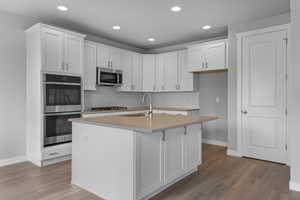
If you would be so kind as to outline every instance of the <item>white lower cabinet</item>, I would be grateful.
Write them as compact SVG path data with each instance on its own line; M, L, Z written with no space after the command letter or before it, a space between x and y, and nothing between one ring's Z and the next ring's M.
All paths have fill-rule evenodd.
M199 164L201 164L201 124L196 124L194 125L190 125L186 127L180 127L154 133L144 133L136 132L136 199L146 199L160 191L169 185L174 183L181 178L196 170Z
M165 182L168 183L172 182L172 181L181 176L185 173L185 154L184 150L185 142L185 131L183 127L179 127L181 128L172 129L168 129L165 131L165 135L164 156L164 174Z
M138 199L139 199L153 192L162 187L164 183L163 174L163 136L162 132L158 132L153 134L146 134L138 133L136 142L137 146L137 160L137 172L136 170L137 176L137 195Z

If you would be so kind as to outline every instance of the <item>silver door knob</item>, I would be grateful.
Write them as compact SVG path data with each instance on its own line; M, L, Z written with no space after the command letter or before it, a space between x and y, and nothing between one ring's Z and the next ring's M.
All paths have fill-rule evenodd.
M248 113L247 110L242 110L242 114L247 114Z

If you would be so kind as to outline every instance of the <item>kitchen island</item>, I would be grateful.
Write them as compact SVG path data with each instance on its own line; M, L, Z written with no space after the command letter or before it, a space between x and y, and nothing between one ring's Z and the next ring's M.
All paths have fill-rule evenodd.
M136 114L108 116L76 119L72 119L73 133L72 156L72 183L97 195L108 200L134 200L147 199L194 172L201 163L201 147L201 131L202 123L206 121L215 120L215 117L155 114L150 117L143 114Z

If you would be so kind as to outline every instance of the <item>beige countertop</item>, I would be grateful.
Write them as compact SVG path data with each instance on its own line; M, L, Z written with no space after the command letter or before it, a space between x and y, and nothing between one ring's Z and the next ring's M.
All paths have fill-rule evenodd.
M145 106L139 106L135 107L128 107L127 109L121 110L108 110L104 111L90 110L83 111L83 114L89 114L100 113L123 112L138 111L149 110L149 107ZM201 110L198 108L193 108L175 107L155 107L152 109L157 110L175 111L182 112L187 112L197 110Z
M71 121L75 122L91 124L102 126L117 128L121 128L150 133L164 129L180 127L195 124L218 119L217 117L205 116L188 116L180 115L158 114L154 114L151 118L143 116L138 116L133 114L131 115L122 115L106 116L86 118L72 119Z

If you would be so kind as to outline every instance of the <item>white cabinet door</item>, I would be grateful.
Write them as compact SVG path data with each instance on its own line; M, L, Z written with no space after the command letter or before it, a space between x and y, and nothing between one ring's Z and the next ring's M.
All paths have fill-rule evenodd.
M125 50L121 52L121 62L122 64L120 68L118 69L122 70L123 76L123 83L120 89L118 90L123 91L130 91L133 89L132 86L132 73L133 67L132 69L133 61L133 56L131 52Z
M85 47L84 68L84 90L96 90L96 68L97 62L96 64L97 50L97 44L89 42L85 42Z
M186 155L185 153L186 163L186 171L190 171L194 169L199 165L201 164L202 156L201 142L202 138L201 129L201 125L197 124L195 125L193 125L187 126L185 140L185 149Z
M197 82L195 79L198 77L194 77L194 74L188 71L188 65L187 58L188 60L187 50L182 50L184 51L179 51L178 56L179 57L178 60L179 64L178 65L178 85L179 91L193 91L195 90L194 86L194 82L197 83Z
M142 74L142 58L141 54L135 53L133 53L133 57L132 74L132 90L137 92L141 92L142 90L142 79L143 81Z
M167 129L165 132L165 149L164 153L165 163L164 167L165 183L169 183L184 174L186 170L185 171L185 166L184 145L184 129L185 128L181 127L179 128L171 129Z
M59 31L47 28L42 28L42 60L43 66L42 66L44 70L54 72L63 72L65 68L64 61L64 33Z
M155 55L146 54L148 55L143 55L143 92L151 92L156 91L156 74L155 59Z
M227 65L226 64L226 43L225 41L221 41L213 44L206 45L205 48L205 58L206 60L205 65L205 69L208 70L212 70L225 69Z
M198 45L194 46L190 46L188 49L188 70L191 72L195 72L204 70L205 64L205 58L204 53L205 48L201 45Z
M117 48L111 47L110 50L110 56L111 68L116 69L116 70L121 69L121 50Z
M136 157L137 163L137 171L136 169L137 174L136 179L137 177L137 193L138 199L153 192L158 189L164 184L163 177L163 146L162 135L161 131L156 133L150 134L137 133L136 147L137 159Z
M80 37L66 33L65 36L65 51L64 55L65 65L65 71L69 73L80 74L82 73L83 59L83 49L84 41L82 37Z
M110 48L107 46L102 44L98 44L97 47L97 67L102 67L107 68L111 65L109 63L110 61Z
M165 89L165 75L164 60L164 56L161 54L159 54L155 56L156 62L156 91L163 91L161 92L165 91L166 87Z
M165 81L164 79L165 89L167 91L175 91L179 89L178 80L178 52L169 52L171 53L167 53L163 54L163 59L165 75Z

